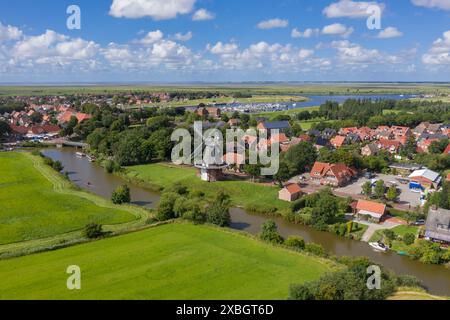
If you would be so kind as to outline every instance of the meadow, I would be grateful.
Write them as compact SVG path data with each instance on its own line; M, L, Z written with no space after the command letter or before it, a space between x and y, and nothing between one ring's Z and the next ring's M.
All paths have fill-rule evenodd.
M204 192L206 197L212 197L222 190L230 196L234 206L239 206L255 205L262 206L274 206L278 208L286 208L290 205L286 202L278 200L278 196L279 188L245 181L222 181L211 183L202 181L196 175L196 169L189 167L181 167L164 163L153 164L127 167L126 169L125 178L142 183L149 186L154 189L165 189L175 185L182 185L192 190L200 191Z
M128 207L115 206L108 201L94 195L74 189L71 184L55 171L42 163L42 158L26 153L8 153L2 152L0 156L0 201L1 205L0 216L0 245L10 244L29 240L45 238L80 230L89 223L96 223L110 225L115 225L134 222L139 218L136 210Z
M313 94L317 95L356 94L437 94L449 94L450 90L448 84L442 83L266 83L268 84L261 83L221 84L179 84L175 85L161 84L131 84L127 85L109 84L90 85L82 84L78 85L56 86L57 85L39 86L0 86L0 96L7 96L22 95L20 96L38 95L89 94L111 94L137 92L187 92L210 91L228 94L239 93L259 95L292 95Z
M332 262L263 243L248 236L215 227L176 223L161 226L134 233L59 250L8 260L0 261L0 272L2 280L0 284L0 299L158 299L210 299L287 299L290 284L318 279L324 273L337 267ZM67 266L76 265L81 268L81 290L68 291L66 281L69 276L66 272Z

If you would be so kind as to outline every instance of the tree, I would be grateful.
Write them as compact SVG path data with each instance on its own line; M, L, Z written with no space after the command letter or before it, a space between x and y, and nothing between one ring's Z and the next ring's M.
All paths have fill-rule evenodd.
M94 224L90 224L86 225L83 231L83 234L86 238L91 239L95 239L103 236L104 234L102 225L93 223Z
M363 184L362 188L363 194L367 196L369 199L372 195L372 190L373 192L372 183L369 181L367 181L367 182Z
M311 143L307 142L302 142L289 149L285 155L284 159L289 167L292 175L303 173L305 172L313 165L317 158L317 151Z
M120 186L113 192L112 197L112 202L115 204L119 204L130 203L131 199L130 190L128 186L126 185L122 185L124 186Z
M408 233L403 236L403 241L406 245L410 245L414 243L415 239L415 235L411 233Z
M387 200L391 201L395 201L397 199L398 195L398 191L396 186L394 185L388 189L386 196Z
M162 194L160 201L157 208L156 218L160 221L164 221L169 220L175 218L174 206L180 196L177 194L173 192L166 192Z
M290 175L290 171L289 167L286 163L282 161L280 164L278 172L274 176L274 180L276 180L281 188L283 187L283 181L284 181L288 180L291 176Z
M261 175L261 170L262 166L258 164L245 164L243 168L243 171L247 174L251 176L252 176L252 181L254 181L256 177Z
M221 227L228 227L231 222L231 218L229 210L230 208L230 197L223 192L219 192L216 197L211 207L208 208L207 215L207 222Z
M375 190L375 196L379 199L380 199L384 198L385 192L385 188L384 181L382 180L378 180L375 185L374 192Z
M443 139L441 140L440 140L432 142L428 149L431 154L442 154L446 148L449 144L449 139Z
M260 234L260 238L265 241L268 242L280 244L284 241L282 237L278 234L276 222L272 220L268 220L264 222L262 226L262 230Z
M7 122L0 120L0 141L8 134L11 132L10 126L9 126Z

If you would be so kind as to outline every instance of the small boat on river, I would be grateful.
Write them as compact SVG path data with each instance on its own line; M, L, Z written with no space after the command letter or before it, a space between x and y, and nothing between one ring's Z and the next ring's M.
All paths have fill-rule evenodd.
M368 244L377 251L384 252L390 251L389 250L390 248L384 244L380 242L373 242Z

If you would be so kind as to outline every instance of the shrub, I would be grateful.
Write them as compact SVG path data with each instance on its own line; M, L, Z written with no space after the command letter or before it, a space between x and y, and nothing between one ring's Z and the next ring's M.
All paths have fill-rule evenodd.
M64 169L64 167L60 161L54 161L52 165L52 168L57 171L60 172Z
M268 220L264 222L262 226L262 230L260 234L260 238L263 240L267 242L280 244L283 243L284 239L278 234L276 222L272 220Z
M309 243L305 245L305 251L306 251L315 255L320 256L326 256L326 254L325 249L321 245L313 243Z
M284 244L289 247L292 248L299 250L303 250L305 247L305 243L304 239L298 236L291 236L287 238Z
M403 236L403 241L406 245L410 245L414 243L415 239L415 235L411 233L408 233Z
M160 201L158 205L156 217L159 221L164 221L169 220L175 218L174 206L180 196L178 194L171 192L167 192L162 194Z
M213 204L212 206L208 208L207 213L207 222L221 227L227 227L229 226L231 222L231 218L228 206L221 204Z
M112 202L115 204L131 203L131 198L130 191L129 187L125 185L121 186L120 186L113 192L112 197Z
M407 275L399 275L401 276L397 276L396 282L397 286L402 287L407 287L416 288L414 287L420 288L424 288L424 286L420 280L413 276Z
M389 229L385 229L387 230L383 230L383 233L386 238L391 241L395 240L397 236L396 235L394 231Z
M83 231L83 234L86 238L93 239L99 238L103 236L104 234L102 225L93 223L94 224L90 224L86 225Z

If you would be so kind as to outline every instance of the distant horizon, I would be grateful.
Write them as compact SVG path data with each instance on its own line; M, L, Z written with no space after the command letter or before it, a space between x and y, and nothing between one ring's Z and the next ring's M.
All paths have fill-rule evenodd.
M89 81L84 82L0 82L0 87L23 86L53 86L57 87L78 86L103 86L101 85L110 86L128 86L132 85L155 86L171 86L204 85L279 85L286 84L291 85L314 84L318 85L323 84L330 84L334 85L347 84L424 84L450 84L450 81L240 81L242 82L234 81L216 81L218 82L204 81L178 82L163 82L141 81L115 81L105 82L101 81L97 82Z

